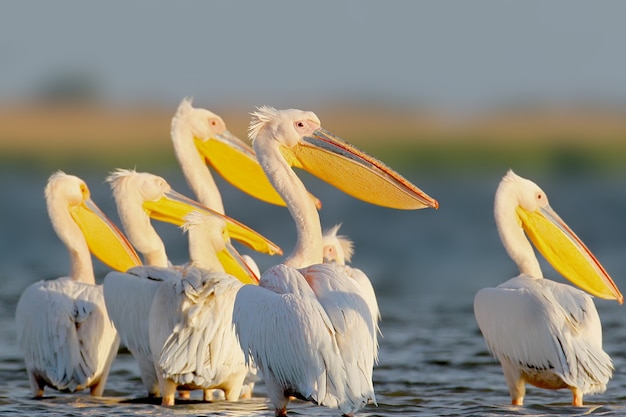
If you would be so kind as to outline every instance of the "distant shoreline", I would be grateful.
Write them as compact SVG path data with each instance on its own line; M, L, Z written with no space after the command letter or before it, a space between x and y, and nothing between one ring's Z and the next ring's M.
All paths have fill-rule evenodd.
M533 159L548 159L571 158L574 163L585 163L586 156L601 169L626 170L626 139L626 109L569 108L512 110L455 120L430 112L391 106L333 104L315 109L325 128L375 155L407 164L466 166L490 166L511 158L537 164ZM174 163L170 139L170 122L176 108L114 108L102 106L60 106L28 105L10 106L0 104L0 159L13 162L28 161L41 164L104 162L112 160L121 163L141 162L147 164ZM229 108L211 108L224 119L230 131L244 140L249 116L246 110Z

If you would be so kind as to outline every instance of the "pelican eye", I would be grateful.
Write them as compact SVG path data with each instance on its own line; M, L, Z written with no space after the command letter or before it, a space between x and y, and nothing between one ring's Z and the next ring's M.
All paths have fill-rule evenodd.
M169 186L164 180L159 180L158 183L159 187L165 190L169 190L170 187Z
M90 194L89 191L89 190L85 184L80 184L80 191L84 198L88 198Z

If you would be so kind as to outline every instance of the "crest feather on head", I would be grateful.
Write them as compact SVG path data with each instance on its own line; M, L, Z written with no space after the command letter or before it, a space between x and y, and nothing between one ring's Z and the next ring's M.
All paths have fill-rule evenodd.
M191 97L184 97L181 101L178 107L177 112L188 111L188 110L193 108L193 98Z
M249 139L253 142L260 132L265 125L275 119L278 115L278 110L273 107L269 106L259 106L255 111L251 113L251 119L250 124L248 130L248 135Z
M135 170L118 168L108 176L105 181L109 183L112 189L115 190L119 187L123 187L125 182L124 179L136 174L138 173Z

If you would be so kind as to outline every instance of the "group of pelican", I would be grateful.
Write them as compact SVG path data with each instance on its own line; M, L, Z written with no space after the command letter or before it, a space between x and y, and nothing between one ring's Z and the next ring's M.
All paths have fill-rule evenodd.
M121 341L137 361L144 388L150 397L161 397L162 405L174 405L176 392L185 399L191 390L203 390L203 400L210 400L218 389L229 402L250 397L259 372L276 415L285 415L292 396L351 415L376 399L371 375L378 357L379 311L374 288L364 272L349 265L353 251L352 241L338 233L339 224L323 233L318 210L320 203L306 188L292 167L302 168L357 199L390 208L408 210L438 207L438 202L386 165L322 128L317 115L308 111L260 107L252 114L248 132L252 148L228 131L221 117L183 100L172 120L171 135L175 153L187 182L198 202L175 191L161 176L118 168L108 178L125 235L92 203L86 183L78 178L58 171L50 177L44 194L53 228L69 250L71 270L68 277L34 283L22 293L16 312L17 331L34 397L42 396L46 386L69 392L89 388L92 395L102 395L109 371ZM480 289L474 300L475 317L489 349L501 364L513 404L522 405L526 383L549 389L570 388L574 405L582 405L583 394L604 391L613 371L612 361L602 349L601 323L590 295L623 301L622 295L597 259L548 205L547 196L536 184L509 171L500 183L495 197L495 218L502 241L521 274L495 288ZM286 206L295 224L297 239L293 251L283 261L261 273L252 257L239 255L231 239L264 253L281 256L282 249L250 228L227 216L209 166L232 184L264 202ZM189 261L183 265L172 265L151 220L173 223L188 233ZM560 273L587 292L544 279L528 238ZM90 253L112 268L101 285L96 285Z

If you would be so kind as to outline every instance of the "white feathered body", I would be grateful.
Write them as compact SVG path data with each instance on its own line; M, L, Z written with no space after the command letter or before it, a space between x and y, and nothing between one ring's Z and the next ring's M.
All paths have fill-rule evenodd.
M167 379L169 384L190 389L223 389L227 400L235 400L239 399L243 383L249 369L236 337L232 320L233 308L236 293L243 286L237 279L224 273L212 272L199 268L191 268L185 271L181 279L163 282L156 293L150 314L150 345L159 378Z
M571 286L544 279L538 279L524 274L507 281L495 288L486 288L478 291L474 302L475 316L489 349L502 365L507 382L521 376L526 382L542 388L553 389L576 387L584 393L596 393L604 391L613 371L612 361L602 348L602 336L601 323L591 296Z
M66 276L55 280L39 281L26 288L18 302L16 312L16 325L18 332L18 339L30 377L58 390L72 392L89 388L100 383L103 387L111 364L117 352L119 341L116 330L108 316L104 301L102 286L75 281Z
M253 360L264 377L270 398L274 404L284 404L286 395L291 395L339 410L346 414L355 412L370 402L376 402L372 382L372 372L377 353L375 320L361 289L354 281L343 273L343 266L331 264L320 264L301 269L297 269L281 264L268 270L262 275L259 286L243 286L237 295L233 317L241 345L248 356L248 360Z
M361 291L361 294L368 306L374 321L374 326L377 330L376 334L380 333L379 324L378 326L381 316L374 288L368 276L360 269L347 265L342 266L338 265L336 267L343 270L346 276L352 279L359 287ZM377 338L376 340L376 346L378 346Z
M160 396L160 391L149 342L149 325L150 311L157 290L162 281L170 279L180 279L175 269L144 266L129 269L126 273L112 271L106 275L103 283L106 306L110 317L118 331L121 342L131 353L138 363L142 381L150 396Z

